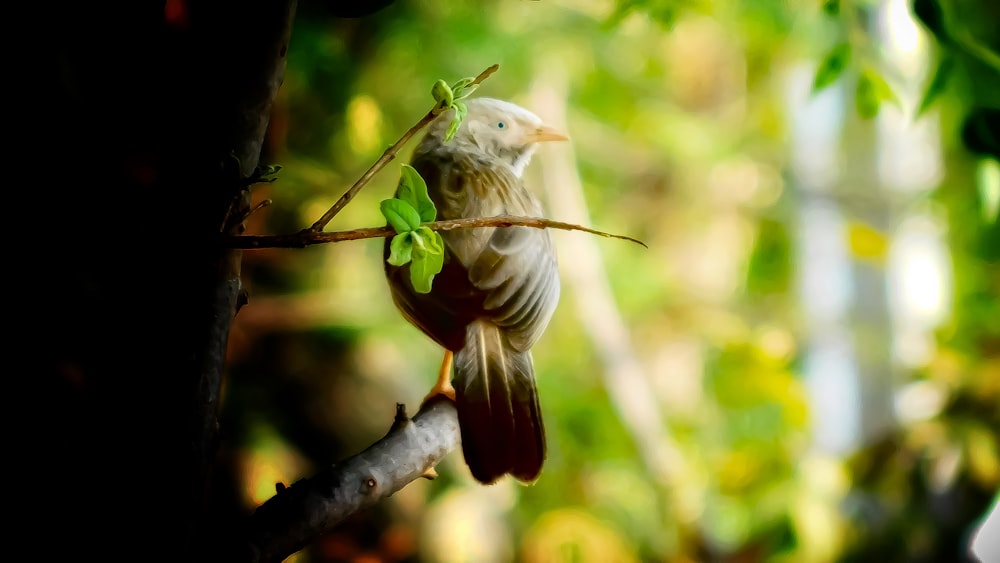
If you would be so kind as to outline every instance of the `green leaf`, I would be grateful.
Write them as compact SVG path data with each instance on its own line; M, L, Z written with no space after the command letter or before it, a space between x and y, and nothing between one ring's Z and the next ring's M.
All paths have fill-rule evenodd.
M396 266L410 265L410 282L416 292L425 294L431 291L433 279L443 269L444 255L444 244L441 235L425 226L410 232L400 233L393 237L390 243L390 255L386 261L390 264Z
M453 106L455 114L451 123L446 133L444 140L446 142L450 141L453 138L467 114L467 108L464 103L456 101Z
M470 77L466 77L455 82L451 87L457 94L461 90L468 87L473 83L474 79Z
M407 232L398 234L393 237L390 243L390 255L386 262L395 266L402 266L411 261L413 245L411 238L412 233Z
M976 174L977 184L981 201L981 208L984 221L988 224L996 223L1000 210L1000 161L990 158L981 159L977 167Z
M939 62L934 74L925 91L917 112L917 116L922 115L935 102L946 87L954 69L954 59L949 56L944 56Z
M432 95L437 104L437 108L440 112L452 105L454 100L454 92L444 80L438 79L432 87Z
M881 75L869 69L864 69L858 79L855 95L855 105L859 116L865 119L870 119L876 116L882 103L887 102L898 105L898 99L889 85Z
M840 13L840 0L824 0L822 4L822 9L825 14L832 17L837 17Z
M412 243L412 260L410 266L410 281L417 293L427 293L431 291L433 279L442 269L444 257L444 246L440 234L423 226L418 232L410 233Z
M456 101L464 99L470 95L477 89L479 85L473 83L475 78L463 78L451 86L451 88L454 93L454 100Z
M436 220L437 215L435 205L429 197L426 183L420 175L411 165L402 164L400 183L397 192L397 197L408 203L417 210L421 222L430 222Z
M821 63L814 78L813 87L813 93L817 92L827 87L836 81L847 67L850 61L851 55L851 45L845 41L832 48Z
M859 77L856 88L855 99L855 104L858 115L864 119L869 119L877 115L880 103L873 84L869 78L864 74Z
M418 228L421 222L419 213L413 206L403 200L394 198L383 200L380 204L380 209L390 225L395 229L397 233L402 233L412 231Z
M439 233L426 226L422 226L414 232L420 237L422 246L429 252L442 255L443 256L445 250L443 239Z

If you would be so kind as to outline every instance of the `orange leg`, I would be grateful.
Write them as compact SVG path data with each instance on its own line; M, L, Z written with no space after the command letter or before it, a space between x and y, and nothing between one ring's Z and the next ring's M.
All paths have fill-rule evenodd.
M425 398L423 402L427 401L438 395L443 395L453 401L455 400L455 390L451 383L451 372L453 357L453 352L449 350L445 350L444 357L439 372L437 381Z

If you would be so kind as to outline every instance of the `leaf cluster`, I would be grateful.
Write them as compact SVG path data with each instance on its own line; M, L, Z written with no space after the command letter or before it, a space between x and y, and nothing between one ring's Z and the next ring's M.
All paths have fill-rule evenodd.
M460 80L450 86L443 80L439 79L432 87L432 95L437 102L433 113L438 114L450 109L454 109L455 113L444 139L446 143L452 139L467 114L467 107L462 101L474 92L479 87L474 78L468 77Z
M1000 75L1000 55L988 40L981 39L982 32L972 13L959 17L962 10L951 0L912 0L912 12L923 27L937 43L937 60L935 68L924 85L916 116L922 115L937 102L955 79L958 70L990 75L974 82L994 83ZM849 69L857 68L857 79L854 86L856 112L861 117L867 120L876 116L882 104L887 102L899 106L900 102L892 87L884 77L878 58L866 44L867 32L860 31L863 8L846 4L838 0L825 0L822 4L823 13L841 24L845 32L843 37L825 53L814 76L813 91L818 92L837 82ZM965 138L967 147L974 152L991 153L990 148L995 149L996 144L971 142ZM981 18L990 19L993 13L983 4ZM982 135L973 134L976 140L983 139ZM970 122L979 123L983 120L970 119ZM995 98L985 104L996 103Z
M444 243L440 234L423 224L435 221L437 212L434 204L428 194L426 183L413 167L403 164L396 198L383 200L380 204L381 212L397 233L390 242L390 255L386 262L395 266L410 264L410 279L415 290L420 293L430 293L433 279L442 269L444 257ZM467 114L467 107L462 101L479 87L475 78L466 77L451 85L439 78L432 87L431 92L436 104L431 113L437 115L450 109L454 109L454 115L445 136L445 143L452 139Z
M390 255L387 260L389 264L396 266L410 265L410 277L412 285L417 292L426 293L430 292L434 276L440 272L443 266L444 254L444 244L441 235L422 224L435 221L437 211L433 202L429 197L425 181L413 167L403 164L396 198L383 200L380 204L382 214L397 233L390 242Z
M856 112L862 119L871 119L877 115L882 104L887 102L899 107L899 100L892 88L880 72L872 64L862 64L855 86L854 98ZM828 87L838 81L847 69L851 68L854 49L851 43L843 40L828 51L819 65L813 81L813 93L818 92Z

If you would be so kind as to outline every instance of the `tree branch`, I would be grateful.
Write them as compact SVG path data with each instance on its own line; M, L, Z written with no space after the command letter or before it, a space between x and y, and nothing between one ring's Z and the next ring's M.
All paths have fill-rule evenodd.
M456 410L452 402L442 397L427 401L413 419L407 418L404 405L397 405L396 417L387 435L360 453L313 476L299 481L286 488L280 482L277 486L278 493L259 507L251 516L247 528L246 547L250 555L248 559L257 563L279 562L312 542L319 536L331 530L349 516L391 495L419 477L434 478L433 467L461 442Z
M326 226L356 195L371 179L378 172L394 159L403 145L407 142L418 132L435 119L441 111L440 106L436 106L426 114L399 139L385 151L382 155L337 201L327 212L310 227L301 232L306 233L321 233ZM470 83L477 85L499 69L499 64L494 64L483 71Z
M224 238L224 246L231 248L249 249L272 248L299 248L311 245L374 238L382 238L394 236L397 232L390 226L330 232L315 232L307 229L294 234L278 235L250 235L228 236ZM436 231L444 231L465 228L500 227L520 226L540 229L551 228L566 230L577 230L605 237L630 241L646 247L646 243L631 237L608 233L574 224L540 218L503 215L492 217L445 220L432 222L422 225Z

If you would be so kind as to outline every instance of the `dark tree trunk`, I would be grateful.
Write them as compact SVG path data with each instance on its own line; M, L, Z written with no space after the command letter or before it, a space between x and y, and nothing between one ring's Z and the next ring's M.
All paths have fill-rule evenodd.
M246 180L257 166L273 97L281 81L295 0L208 1L168 0L164 2L56 2L28 21L27 38L14 56L27 60L27 72L13 81L21 102L12 109L27 128L12 135L19 149L17 191L28 200L14 209L43 234L32 235L26 259L8 272L8 282L23 290L12 296L27 313L24 323L13 322L25 345L14 348L10 361L24 381L44 384L42 392L22 397L37 402L37 430L29 437L31 477L40 476L31 506L47 539L36 546L43 559L157 560L186 561L203 559L222 535L200 519L204 491L215 453L217 402L229 325L238 303L240 255L217 244L227 216L238 218L247 201Z

